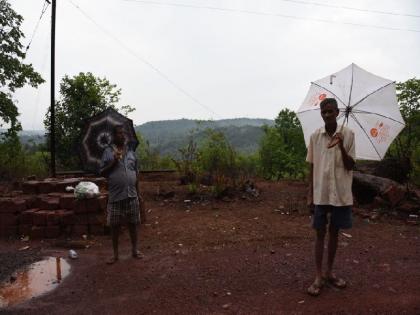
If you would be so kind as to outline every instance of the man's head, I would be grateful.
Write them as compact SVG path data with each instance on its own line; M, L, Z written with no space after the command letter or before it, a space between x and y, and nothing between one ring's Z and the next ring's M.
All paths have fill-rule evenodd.
M332 98L325 98L320 104L321 115L326 125L336 123L336 119L339 113L338 105L336 99Z
M113 140L114 144L119 145L123 145L125 142L125 131L123 126L122 125L118 125L114 127L113 132Z

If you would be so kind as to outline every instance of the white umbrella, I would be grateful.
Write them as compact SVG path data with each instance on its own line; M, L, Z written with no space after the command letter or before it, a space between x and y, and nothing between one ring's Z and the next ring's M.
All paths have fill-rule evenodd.
M296 113L302 125L306 145L308 146L311 134L318 128L324 125L320 112L319 104L325 98L333 98L337 100L340 113L337 120L339 125L344 124L355 132L356 159L381 160L384 156L389 146L405 125L404 121L399 110L395 90L395 82L375 75L362 69L355 64L351 65L338 72L313 82L303 103Z

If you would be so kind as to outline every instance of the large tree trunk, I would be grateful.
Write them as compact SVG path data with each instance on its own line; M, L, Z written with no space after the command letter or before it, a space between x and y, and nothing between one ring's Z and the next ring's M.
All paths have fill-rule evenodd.
M392 206L396 205L404 199L406 195L406 188L393 180L376 176L362 173L358 172L354 172L353 177L353 191L355 195L357 200L362 203L368 203L372 202L375 197L379 196Z

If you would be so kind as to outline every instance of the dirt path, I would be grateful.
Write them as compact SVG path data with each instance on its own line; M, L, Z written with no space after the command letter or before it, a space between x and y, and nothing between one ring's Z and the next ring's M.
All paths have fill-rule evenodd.
M127 233L121 238L122 261L110 267L103 263L110 253L110 242L107 237L97 238L94 247L79 251L80 259L71 262L72 272L59 288L51 293L13 308L0 310L2 314L230 314L420 314L420 230L418 226L408 226L395 221L369 223L356 216L350 239L341 235L336 265L337 273L349 281L349 287L341 292L327 287L317 299L306 295L305 290L312 280L314 268L312 254L313 232L309 226L309 217L303 212L291 212L302 207L305 188L299 183L258 184L263 189L260 200L239 199L233 202L184 202L185 194L177 185L175 199L170 201L152 200L158 184L150 183L144 186L149 209L148 225L141 227L141 248L145 255L144 261L130 259ZM65 250L44 246L43 253L47 255L67 255ZM1 242L0 249L12 250L22 244ZM273 209L279 209L290 214L281 214Z

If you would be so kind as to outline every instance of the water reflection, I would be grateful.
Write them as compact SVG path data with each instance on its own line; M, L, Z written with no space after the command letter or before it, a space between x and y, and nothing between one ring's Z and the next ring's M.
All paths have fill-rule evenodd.
M9 282L0 284L0 307L12 306L55 289L64 278L69 274L70 266L65 259L53 257L49 257L41 261L37 262L18 272L16 276L16 280L11 283Z

